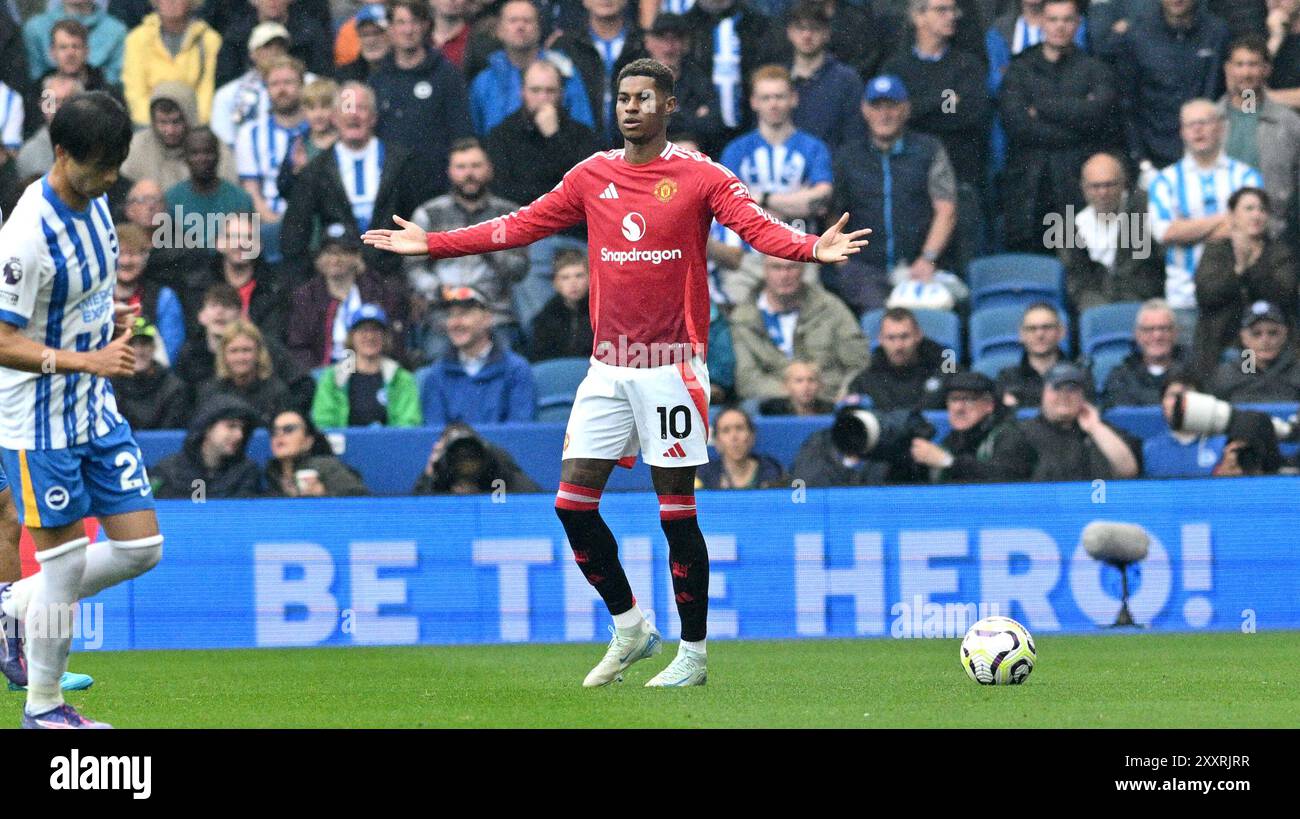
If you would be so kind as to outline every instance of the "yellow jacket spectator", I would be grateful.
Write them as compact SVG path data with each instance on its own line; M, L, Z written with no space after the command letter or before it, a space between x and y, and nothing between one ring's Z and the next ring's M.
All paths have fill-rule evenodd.
M182 82L194 89L197 98L199 123L207 124L210 116L215 88L216 59L222 40L221 35L195 15L202 0L151 0L156 12L146 16L139 26L127 34L122 79L125 95L133 122L138 126L150 125L149 104L152 91L158 83L169 80Z

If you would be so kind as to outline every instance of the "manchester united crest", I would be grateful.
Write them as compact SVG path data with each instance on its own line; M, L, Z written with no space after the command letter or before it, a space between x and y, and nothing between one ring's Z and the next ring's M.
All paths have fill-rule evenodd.
M563 441L562 452L567 452L568 447L569 449L570 437L566 431Z
M655 196L660 202L667 203L674 196L678 189L678 185L675 179L665 178L656 183L653 191Z

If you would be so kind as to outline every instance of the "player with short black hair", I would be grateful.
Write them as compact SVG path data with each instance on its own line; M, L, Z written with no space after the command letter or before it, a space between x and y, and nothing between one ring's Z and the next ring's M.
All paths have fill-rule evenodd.
M148 571L161 559L161 540L144 459L128 423L118 412L110 379L133 374L134 350L128 345L135 308L114 303L118 242L105 193L117 180L131 140L131 120L122 105L102 91L74 96L58 110L49 127L55 158L50 173L28 186L0 233L0 461L11 481L19 518L32 534L41 571L27 579L0 585L0 604L7 635L17 633L15 621L25 621L28 692L22 723L25 728L102 728L111 726L85 718L63 700L59 682L69 660L71 612L78 601ZM85 535L84 518L96 515L109 539L91 544Z
M671 71L656 60L638 59L620 71L614 109L625 143L623 149L597 152L571 169L554 189L514 213L459 230L432 234L395 215L399 229L372 229L362 238L370 245L400 254L450 258L522 246L586 220L589 235L590 315L596 341L589 372L577 391L564 441L562 473L555 507L579 566L614 618L614 634L603 660L585 677L584 687L602 686L619 679L631 664L661 652L661 638L637 604L619 559L616 541L598 511L600 496L615 465L631 466L638 451L650 466L671 563L673 598L681 620L681 644L676 659L646 685L675 687L704 684L707 678L705 649L709 566L705 541L697 522L694 492L696 467L707 462L709 379L706 363L710 305L705 249L714 217L763 253L801 262L836 263L859 251L869 230L843 233L848 213L819 238L784 224L763 210L733 173L698 152L685 150L666 140L667 122L677 107Z

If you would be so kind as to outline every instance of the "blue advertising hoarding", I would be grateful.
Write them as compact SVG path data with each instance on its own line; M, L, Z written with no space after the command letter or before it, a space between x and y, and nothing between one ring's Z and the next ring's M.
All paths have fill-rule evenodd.
M1084 525L1099 519L1142 525L1152 537L1149 558L1131 572L1131 609L1135 619L1158 630L1300 629L1300 516L1294 509L1300 478L1277 478L969 486L700 492L697 502L711 557L710 637L759 639L867 636L931 636L933 622L965 607L1015 616L1035 632L1092 632L1113 621L1119 605L1119 571L1090 559L1079 542ZM604 607L573 564L551 495L159 502L165 541L163 562L150 574L99 595L83 608L77 650L591 641L607 639ZM665 542L652 493L609 493L601 501L638 601L669 640L679 635Z

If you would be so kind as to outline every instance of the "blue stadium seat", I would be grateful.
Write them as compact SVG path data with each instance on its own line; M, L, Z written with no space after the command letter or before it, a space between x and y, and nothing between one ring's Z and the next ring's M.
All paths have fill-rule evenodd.
M574 394L563 395L557 394L547 397L544 401L539 401L534 420L544 423L562 423L567 422L572 409Z
M945 348L954 350L959 360L964 359L964 348L960 318L952 311L921 309L912 310L925 336L932 339ZM861 319L861 327L869 343L869 348L874 350L878 345L877 339L881 318L886 310L879 309L866 312Z
M1080 315L1080 347L1085 356L1096 356L1104 351L1113 349L1128 352L1134 339L1134 327L1141 302L1121 302L1086 309Z
M426 365L414 371L413 376L415 383L417 396L422 395L424 384L430 374L433 365Z
M1128 348L1120 349L1112 347L1104 349L1090 357L1090 366L1094 379L1097 392L1101 395L1106 378L1112 369L1120 364L1132 350Z
M971 369L976 372L983 373L991 378L996 379L999 372L1006 367L1018 364L1022 353L1018 350L997 350L974 360Z
M1064 267L1054 257L1029 254L998 254L973 260L969 265L967 282L971 290L971 310L997 306L1011 306L1023 308L1037 301L1044 301L1062 306L1064 302Z
M1019 326L1025 308L1018 306L985 307L971 314L969 327L970 353L972 360L978 360L998 351L1014 350L1018 357L1021 351L1019 336ZM1072 345L1070 341L1070 326L1067 314L1061 313L1061 319L1066 331L1061 344L1067 355L1072 355Z
M588 357L571 357L553 359L534 363L531 367L539 409L555 396L566 396L569 404L591 365Z

